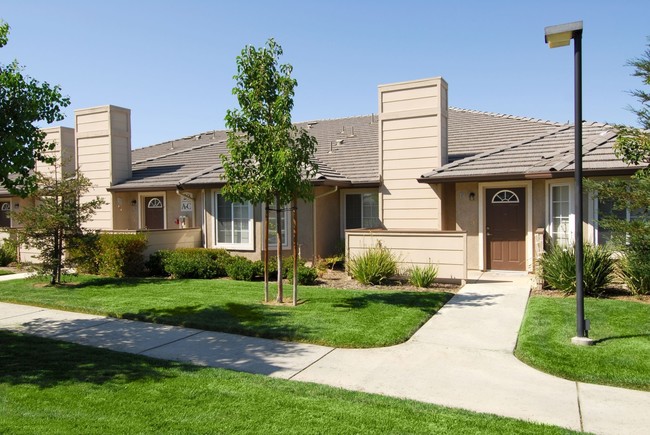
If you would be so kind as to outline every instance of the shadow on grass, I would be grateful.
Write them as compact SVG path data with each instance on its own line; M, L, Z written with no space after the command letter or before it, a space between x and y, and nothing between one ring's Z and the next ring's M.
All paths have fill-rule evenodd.
M631 335L626 335L607 337L601 339L595 340L595 344L597 344L615 340L621 340L637 338L650 338L650 334L629 334Z
M454 294L444 292L438 293L416 292L397 292L395 293L376 293L359 295L343 299L342 301L333 305L337 308L360 309L365 308L371 303L378 303L407 308L419 308L423 311L429 313L438 311Z
M311 328L303 325L299 326L289 324L287 320L289 314L276 310L268 309L261 305L253 304L228 303L223 306L209 306L193 305L164 308L150 308L140 310L136 313L125 313L119 317L126 319L186 327L210 331L239 334L252 337L269 338L289 341L293 340L302 341L313 336L316 332Z
M160 361L154 364L146 358L125 354L118 354L107 350L91 348L84 346L4 331L0 331L0 382L13 385L30 384L43 388L53 387L63 383L78 382L96 384L103 384L109 382L129 382L137 380L160 380L171 377L169 370L161 370L161 368L179 367L186 371L192 371L198 369L184 364Z

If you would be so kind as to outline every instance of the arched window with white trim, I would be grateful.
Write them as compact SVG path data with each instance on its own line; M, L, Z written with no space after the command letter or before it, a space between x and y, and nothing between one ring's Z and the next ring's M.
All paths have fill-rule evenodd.
M499 191L493 195L491 202L494 204L503 203L518 203L520 202L519 198L516 193L510 190L505 189Z

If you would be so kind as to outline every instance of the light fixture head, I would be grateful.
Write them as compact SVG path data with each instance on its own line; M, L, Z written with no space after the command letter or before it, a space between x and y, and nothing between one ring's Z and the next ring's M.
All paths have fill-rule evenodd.
M545 42L548 43L550 48L560 47L569 45L571 40L581 35L583 28L583 21L578 21L576 22L568 23L559 25L551 26L545 28Z

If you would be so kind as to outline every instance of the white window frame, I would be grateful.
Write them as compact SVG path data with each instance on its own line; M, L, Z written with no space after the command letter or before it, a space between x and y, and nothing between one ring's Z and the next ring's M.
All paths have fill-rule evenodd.
M376 189L341 189L341 194L342 192L340 204L341 214L341 237L345 238L346 225L347 219L347 211L346 202L348 195L361 195L368 194L377 195L377 205L378 213L377 217L379 226L382 222L381 215L382 217L382 205L381 201L382 199L378 190ZM361 218L363 223L363 200L362 198L361 211L362 215Z
M253 251L255 248L255 237L254 214L253 206L250 202L238 203L239 204L247 205L249 218L248 221L248 229L249 233L248 242L244 243L220 243L218 240L218 224L219 220L218 211L218 195L221 195L221 191L219 190L213 192L212 196L214 221L213 230L213 242L215 247L235 251Z
M570 245L574 243L575 239L575 212L574 185L571 181L562 180L560 181L547 182L546 189L546 231L549 236L555 242L553 235L554 230L553 225L553 187L568 187L569 217L567 232L567 243Z
M592 243L599 245L604 245L600 239L599 228L600 226L598 222L599 218L599 199L597 194L592 196L592 202L591 200L592 207L590 215L590 224L593 229L593 238ZM632 219L632 214L630 209L626 207L625 212L625 218L626 222L630 222Z
M291 204L287 204L281 207L285 210L282 211L283 215L282 242L282 249L290 249L291 247L292 234L291 227L291 222L292 217L291 212ZM270 203L269 207L270 209L270 213L269 217L274 219L276 216L276 212L274 211L275 205ZM262 226L262 230L265 231L264 226L266 222L265 216L266 210L265 206L262 214L263 222ZM277 243L269 241L269 248L277 248ZM270 230L269 233L269 240L273 234Z
M145 202L145 198L148 197L163 196L163 208L164 224L163 229L167 230L167 220L168 204L167 195L165 191L160 191L156 192L143 192L138 193L138 202L139 206L138 221L138 229L144 229L143 225L144 225L146 209L147 205Z

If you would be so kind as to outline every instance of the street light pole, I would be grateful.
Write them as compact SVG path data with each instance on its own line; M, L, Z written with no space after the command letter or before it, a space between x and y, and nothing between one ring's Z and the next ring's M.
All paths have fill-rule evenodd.
M575 242L576 270L576 325L577 335L571 340L574 345L591 345L595 343L588 338L589 322L585 319L584 308L584 278L583 221L583 194L582 171L582 36L583 28L582 21L570 23L545 28L545 42L549 44L550 48L554 48L569 45L572 38L574 42L574 106L575 122L574 126L575 136L574 140L575 146L574 153L575 201L575 228L574 232Z

